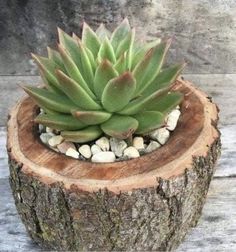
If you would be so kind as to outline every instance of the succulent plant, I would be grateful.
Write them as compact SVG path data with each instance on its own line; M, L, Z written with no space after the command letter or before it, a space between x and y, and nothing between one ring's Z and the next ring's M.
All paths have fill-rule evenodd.
M102 23L95 32L84 22L81 40L77 35L70 36L58 28L59 40L58 51L48 48L48 58L31 54L39 68L40 74L44 83L45 87L37 87L23 86L24 89L45 112L36 117L35 122L42 124L56 130L60 130L63 137L67 140L75 142L86 142L94 140L104 133L115 138L126 139L134 134L141 135L147 134L151 131L162 126L167 113L180 103L182 99L182 93L171 91L173 84L185 64L178 64L162 69L165 56L170 45L170 40L165 41L158 39L145 44L135 39L135 30L131 28L126 18L111 34Z

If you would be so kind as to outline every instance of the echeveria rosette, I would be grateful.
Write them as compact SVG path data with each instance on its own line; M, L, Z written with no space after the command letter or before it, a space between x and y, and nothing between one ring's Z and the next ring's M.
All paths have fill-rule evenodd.
M86 142L94 140L104 133L115 138L126 139L135 134L145 135L163 125L166 114L181 102L183 94L171 91L172 85L183 68L185 64L178 64L162 69L165 56L170 45L170 40L165 41L157 40L144 44L135 39L135 30L131 28L126 18L111 34L102 23L95 33L85 22L81 39L74 34L70 36L58 28L59 38L58 51L48 48L48 58L32 55L38 65L45 87L41 88L25 86L24 89L45 112L36 117L35 121L56 130L60 130L63 137L67 140L75 142Z

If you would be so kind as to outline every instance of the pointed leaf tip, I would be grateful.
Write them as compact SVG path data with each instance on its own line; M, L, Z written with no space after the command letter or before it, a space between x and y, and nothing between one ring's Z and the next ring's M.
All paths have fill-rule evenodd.
M105 109L110 112L115 112L120 110L126 106L131 99L135 91L136 87L136 81L133 76L131 72L125 72L125 73L109 81L104 90L102 96L102 103Z

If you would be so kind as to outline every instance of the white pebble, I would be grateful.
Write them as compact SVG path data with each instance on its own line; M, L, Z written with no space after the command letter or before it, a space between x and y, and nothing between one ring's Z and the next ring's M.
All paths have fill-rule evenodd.
M141 150L144 149L144 142L143 137L134 137L133 142L133 148L134 146L137 150Z
M69 148L66 152L65 154L68 156L78 159L79 157L79 152L72 148Z
M65 154L68 149L71 148L75 150L76 150L76 149L75 145L71 142L63 141L65 142L60 143L62 144L57 145L57 148L60 152Z
M124 156L126 156L130 158L135 158L140 156L140 155L138 151L135 147L131 146L127 148L124 150Z
M53 137L55 135L52 133L41 133L40 136L41 141L45 144L48 144L49 139Z
M150 142L146 149L145 150L146 153L149 153L155 150L160 147L162 146L157 142L155 141L150 141Z
M123 140L122 140L115 138L110 138L110 143L111 149L115 154L117 157L121 157L123 154L124 149L127 148L127 143Z
M91 146L91 151L93 155L94 155L102 151L100 147L98 145L94 144Z
M92 162L103 163L114 162L116 158L114 153L110 151L105 151L107 152L100 152L94 155L93 154L92 161Z
M170 134L170 132L165 128L159 128L161 129L154 130L150 135L151 138L158 141L159 143L163 145L164 144L166 143L169 138Z
M176 127L179 117L181 113L178 109L173 110L167 117L167 122L166 120L167 127L165 127L169 130L173 131Z
M89 145L84 145L80 146L78 150L79 150L79 153L83 156L88 159L92 156L91 150Z
M39 131L40 133L43 132L45 127L41 124L39 124L38 127L39 127Z
M63 140L63 137L60 135L56 135L52 137L48 140L48 144L52 147L55 147L60 144Z
M46 132L48 133L52 133L53 131L54 130L48 127L46 127Z
M108 151L110 147L110 146L108 138L104 137L102 137L98 139L95 143L104 151Z

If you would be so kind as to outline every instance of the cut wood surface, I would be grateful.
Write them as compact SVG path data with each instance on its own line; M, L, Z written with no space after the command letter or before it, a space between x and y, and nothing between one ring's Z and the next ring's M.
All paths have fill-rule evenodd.
M235 123L234 110L232 104L236 104L233 98L236 91L234 83L236 79L236 75L191 75L187 78L192 80L211 95L221 108L221 127L223 147L223 153L216 171L216 178L211 185L207 202L204 208L202 217L197 228L194 228L190 235L187 236L186 240L180 247L178 251L207 251L216 250L227 251L236 249L234 230L236 229L235 214L235 186L236 182L234 178L228 178L224 176L235 176L235 170L235 146ZM8 170L6 168L7 163L5 150L3 147L1 154L0 172L2 192L4 191L3 197L0 197L0 232L2 236L0 243L0 250L30 250L39 251L38 246L33 244L27 236L15 210L15 206L10 195L7 179ZM36 82L34 77L14 77L10 76L8 77L0 78L1 87L3 91L5 86L5 94L10 92L7 88L8 81L16 83L20 81L30 79ZM1 132L1 143L5 143L5 128ZM5 99L4 106L9 107L10 99ZM5 118L7 111L3 110L0 113L5 113ZM2 99L4 93L1 91Z
M117 193L121 191L127 191L138 188L146 188L157 185L157 178L168 179L185 173L185 169L192 169L192 157L205 157L207 154L211 145L219 139L219 133L215 127L217 123L218 117L217 107L208 99L204 93L194 87L189 82L180 80L176 82L174 89L181 91L184 95L184 100L181 106L182 113L178 125L170 139L166 145L156 151L133 160L103 164L99 164L76 160L50 150L43 145L39 139L34 121L38 111L37 107L30 97L20 101L12 111L9 118L9 134L8 145L10 158L23 164L22 171L28 174L39 177L43 183L48 183L63 182L68 190L72 185L80 189L92 192L106 188L110 191Z

